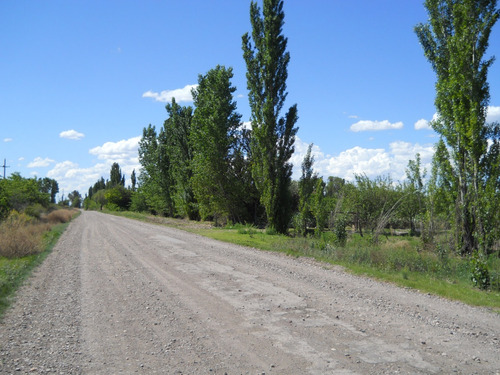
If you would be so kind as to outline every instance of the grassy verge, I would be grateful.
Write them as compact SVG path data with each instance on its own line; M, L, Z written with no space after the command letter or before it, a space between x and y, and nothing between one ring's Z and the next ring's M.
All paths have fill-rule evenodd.
M51 251L66 228L71 218L75 213L73 210L70 215L65 209L60 212L54 211L47 220L42 222L32 221L27 218L14 218L9 222L2 223L0 238L1 246L0 265L0 320L12 301L14 294L35 267L42 263Z
M500 314L500 287L499 283L500 267L500 258L490 257L488 265L492 279L492 290L481 290L473 286L471 280L471 268L469 260L449 254L442 250L432 251L423 250L419 238L385 237L375 246L366 235L363 239L357 235L351 235L345 247L334 246L331 236L326 232L322 238L306 238L267 234L263 231L249 226L236 226L228 228L213 228L205 223L200 223L135 213L113 213L118 215L153 223L172 226L218 240L268 251L274 251L297 257L301 256L310 257L325 263L339 265L354 273L393 283L400 286L407 287L453 300L461 301L470 305L487 307Z

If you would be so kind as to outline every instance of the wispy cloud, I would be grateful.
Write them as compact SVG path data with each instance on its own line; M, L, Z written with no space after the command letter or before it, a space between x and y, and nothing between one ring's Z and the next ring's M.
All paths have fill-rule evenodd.
M74 140L79 140L85 137L86 136L82 133L78 132L74 130L66 130L68 131L64 131L59 134L59 137L62 138Z
M142 94L142 98L152 98L156 101L161 102L165 102L163 103L170 102L174 97L177 103L184 102L189 102L193 101L191 90L198 87L197 83L193 85L187 85L183 88L171 90L166 90L159 92L148 91Z
M403 129L403 122L390 123L388 120L380 121L363 120L351 125L350 130L354 132L369 131L391 130L392 129Z
M54 160L47 158L42 159L41 157L36 157L36 158L26 166L29 168L48 167L50 164L54 162Z
M2 141L7 142L11 142L14 140L11 138L4 138L4 140Z

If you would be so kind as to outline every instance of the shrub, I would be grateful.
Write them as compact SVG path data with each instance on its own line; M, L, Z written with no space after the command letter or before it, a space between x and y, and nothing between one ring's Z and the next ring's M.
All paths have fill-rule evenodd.
M53 211L47 215L47 219L50 223L54 224L63 223L69 222L75 213L75 211L74 210L66 209L60 209Z
M489 275L487 263L483 256L478 253L479 252L475 252L471 257L470 261L471 269L471 280L475 286L481 289L487 289L490 285L490 275Z
M334 229L336 238L336 243L337 245L342 247L346 246L347 240L347 235L346 226L348 223L347 219L343 216L339 216L335 221Z
M37 219L40 219L42 215L46 210L41 204L37 203L29 206L23 212L30 216Z

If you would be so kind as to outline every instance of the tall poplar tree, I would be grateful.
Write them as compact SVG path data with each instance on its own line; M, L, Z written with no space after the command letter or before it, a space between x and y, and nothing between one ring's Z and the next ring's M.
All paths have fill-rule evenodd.
M235 163L242 155L240 136L241 115L236 112L236 103L233 99L233 94L236 89L230 81L233 76L232 68L227 69L223 66L218 66L205 74L199 76L197 88L192 91L195 108L192 121L189 139L193 150L192 168L193 172L192 181L193 189L200 211L202 218L212 217L216 220L221 217L228 218L233 221L241 221L244 208L245 195L249 193L244 188L235 167Z
M111 167L110 172L110 178L109 187L112 188L119 185L124 186L125 182L125 177L126 176L122 175L121 169L118 163L114 162Z
M269 226L280 233L286 233L291 215L291 198L290 189L292 166L289 161L294 151L294 143L297 130L295 126L298 118L297 113L297 106L293 105L282 117L281 113L287 96L286 88L287 70L290 56L286 49L288 39L281 34L284 23L283 0L263 0L263 16L256 2L251 1L250 12L250 19L252 27L251 37L247 32L242 38L242 46L247 67L247 85L249 92L249 101L251 109L252 134L251 139L251 152L252 174L263 205L265 209Z
M489 229L492 227L493 213L497 211L490 205L498 200L495 196L497 190L496 183L499 173L498 167L499 135L498 125L486 124L487 109L490 97L487 74L494 58L484 59L491 31L499 16L496 0L426 0L425 5L429 15L429 23L416 25L415 30L425 54L437 76L435 105L439 116L432 124L433 129L440 134L450 151L453 181L448 183L455 188L455 218L456 246L463 255L482 248L487 251L492 242Z
M192 164L193 152L192 147L189 141L191 129L191 123L193 115L193 110L191 106L180 106L172 97L172 101L166 105L166 108L169 118L165 120L163 128L159 135L159 142L165 145L165 157L169 158L172 182L174 187L173 198L177 215L191 219L198 219L199 215L196 201L194 197L191 180L192 176Z
M173 216L175 211L172 195L173 195L173 181L171 175L171 167L170 159L168 155L164 131L160 129L160 133L158 136L154 126L150 125L143 129L143 135L140 141L138 150L141 167L139 178L140 186L140 191L144 196L148 207L155 212L168 216Z

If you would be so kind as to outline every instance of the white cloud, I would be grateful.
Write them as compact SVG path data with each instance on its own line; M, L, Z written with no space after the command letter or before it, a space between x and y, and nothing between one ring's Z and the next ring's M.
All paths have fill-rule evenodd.
M414 124L414 128L417 130L424 130L432 129L432 127L430 125L429 121L428 121L424 119L420 119Z
M26 159L24 157L20 157L19 156L18 161L23 161Z
M54 160L47 158L43 159L40 157L36 157L34 160L27 165L28 168L47 167L52 163L54 162Z
M11 142L14 140L11 138L4 138L4 142Z
M110 166L104 163L100 163L88 168L81 168L78 164L71 161L65 161L56 164L53 169L47 173L47 177L52 178L58 181L60 194L67 194L74 190L78 190L83 197L87 192L89 187L93 185L103 175L106 179L106 174L109 174Z
M313 167L316 172L322 177L335 176L340 177L353 182L355 174L365 174L371 178L389 174L396 181L401 181L406 178L405 171L409 160L415 159L415 154L420 153L423 168L430 170L430 165L434 151L434 146L430 144L423 145L400 141L389 143L389 150L382 148L365 148L357 146L343 151L336 155L325 155L317 145L314 145L311 153L314 157L315 161ZM307 151L308 144L304 143L300 138L296 137L295 148L295 152L291 160L294 166L293 171L293 178L299 180L301 173L301 165L304 157Z
M138 160L138 144L142 136L138 136L129 139L123 140L116 142L105 142L102 146L98 146L89 150L90 154L97 156L97 158L101 160L105 160L109 162L118 162L121 166L122 162L124 164L132 160Z
M171 90L164 90L159 93L151 91L148 91L142 94L142 98L152 98L156 101L167 103L165 102L171 102L172 98L175 98L176 102L180 103L181 102L189 102L193 101L191 91L193 88L196 89L198 85L194 84L195 85L187 85L183 88Z
M362 120L350 126L351 131L355 132L366 131L376 131L394 129L399 129L403 128L403 122L390 123L388 120L380 121Z
M140 136L114 142L107 142L102 145L93 148L88 152L102 161L90 167L81 167L76 163L69 161L58 163L47 174L48 177L56 179L59 184L61 194L64 189L66 196L68 192L75 190L79 191L83 196L88 192L88 188L101 178L108 179L111 166L114 162L118 163L122 172L126 177L126 185L130 184L130 176L133 169L138 175L140 167L138 156L138 143L141 137Z
M489 106L488 109L487 120L485 120L489 123L492 122L500 122L500 106Z
M60 133L58 137L63 138L75 140L79 140L85 137L86 136L82 133L78 132L74 130L68 130Z
M252 122L250 121L246 121L248 122L243 122L240 127L241 129L252 130Z

